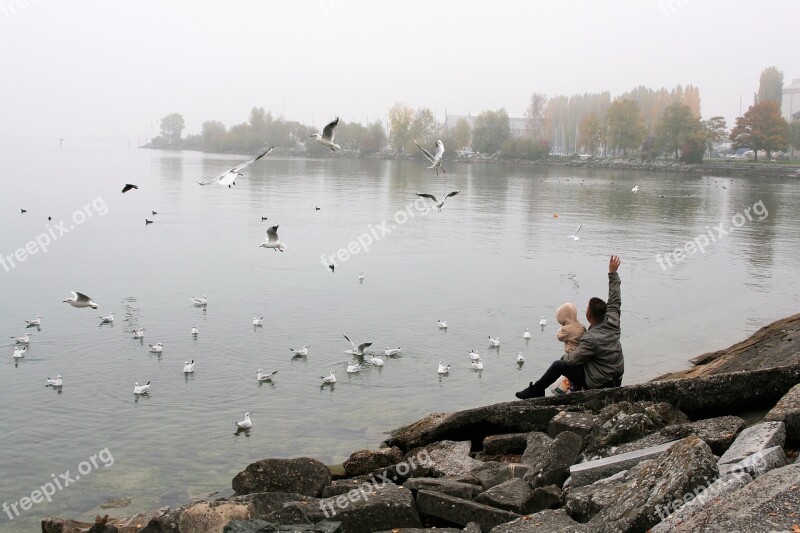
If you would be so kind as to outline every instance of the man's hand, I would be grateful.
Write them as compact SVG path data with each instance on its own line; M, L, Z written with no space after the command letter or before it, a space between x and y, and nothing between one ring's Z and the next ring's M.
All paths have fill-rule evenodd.
M616 255L612 255L609 262L609 271L610 273L614 272L618 272L617 271L621 263L620 257Z

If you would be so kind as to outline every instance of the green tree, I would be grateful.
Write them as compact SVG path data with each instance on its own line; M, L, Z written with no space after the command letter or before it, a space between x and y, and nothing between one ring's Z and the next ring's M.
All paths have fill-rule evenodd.
M591 112L583 116L579 125L579 145L583 147L586 153L595 156L604 143L605 131L605 125L601 120L599 116L596 112Z
M728 138L728 132L726 120L721 116L714 116L709 119L702 122L702 123L706 138L706 145L709 152L713 149L714 145L722 142Z
M505 109L502 108L497 111L484 111L480 113L476 119L474 128L472 134L472 150L487 154L491 154L496 153L510 136L510 124L508 115Z
M675 160L679 160L681 148L690 136L695 135L698 131L702 131L702 126L698 118L695 117L691 109L686 105L679 103L674 103L666 107L658 126L656 135L657 139L657 144L661 152L669 153L673 155ZM705 140L702 145L705 147Z
M160 120L161 135L165 140L169 146L178 146L180 143L182 132L185 126L184 120L181 114L177 113L172 113L167 115Z
M731 132L730 137L734 148L747 147L754 151L756 161L759 150L765 150L768 161L772 151L784 150L788 148L789 127L787 121L781 117L779 105L770 99L750 107L744 116L736 118L736 125Z
M773 66L763 70L760 76L759 86L757 98L757 103L772 101L777 103L778 107L782 106L783 80L784 76L782 71Z
M706 149L707 138L706 133L702 128L698 127L690 134L685 137L680 147L680 160L685 163L701 163Z
M436 139L434 139L437 130L435 117L432 111L427 108L420 108L414 114L411 129L412 143L414 139L423 146L432 146ZM406 149L412 149L412 145L407 145Z
M616 151L622 151L624 155L628 156L628 150L636 150L641 146L646 134L644 123L638 106L635 101L626 99L616 99L611 105L607 113L608 135L608 145Z
M405 104L398 102L389 110L390 140L391 148L397 152L404 152L407 145L413 141L412 136L412 126L414 115L413 109Z

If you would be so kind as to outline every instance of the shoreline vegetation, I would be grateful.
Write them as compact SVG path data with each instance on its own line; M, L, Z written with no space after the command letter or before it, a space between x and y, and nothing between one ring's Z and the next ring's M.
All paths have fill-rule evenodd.
M490 405L451 413L434 413L389 433L379 449L355 451L342 465L327 466L311 458L269 458L251 464L231 481L234 495L122 518L96 517L94 524L51 516L42 521L42 532L169 533L264 533L276 531L347 533L375 532L455 531L508 533L531 532L657 532L797 530L800 526L800 457L800 313L766 325L750 337L725 349L692 358L693 367L634 385Z

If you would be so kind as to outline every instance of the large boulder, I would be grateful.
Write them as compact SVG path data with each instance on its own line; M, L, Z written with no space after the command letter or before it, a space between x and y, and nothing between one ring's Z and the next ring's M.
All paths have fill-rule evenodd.
M514 477L511 464L490 461L481 464L475 468L469 474L478 481L483 489L488 489L505 482Z
M767 414L763 421L772 421L781 422L785 425L786 431L786 439L789 444L800 444L800 383L789 390Z
M591 530L586 526L574 521L565 513L563 509L557 510L548 510L525 516L498 526L491 530L494 533L589 533Z
M403 460L403 454L399 448L395 447L389 448L382 448L378 450L369 450L367 449L354 452L343 464L345 475L348 478L370 473L381 468L385 468L398 463Z
M471 470L481 465L481 462L470 457L471 441L465 441L455 442L446 440L426 446L423 454L421 450L413 450L406 456L406 460L411 466L411 477L432 477L457 476L469 474ZM413 460L413 458L423 456L427 459L423 461Z
M609 449L610 455L625 453L685 438L690 435L695 435L708 444L715 455L722 455L730 446L738 433L745 426L745 420L735 416L723 416L698 421L686 424L680 424L668 426L655 433L634 441Z
M486 455L518 455L523 453L525 449L527 441L527 433L510 433L508 434L495 435L487 436L483 441L483 450Z
M482 493L475 498L475 502L506 510L519 514L527 514L541 510L534 507L534 492L529 488L527 483L519 478L513 478L505 482L491 488Z
M533 488L555 485L560 487L568 477L570 468L575 462L580 453L582 446L582 438L574 433L567 431L558 434L542 457L523 478Z
M553 439L543 432L530 432L527 436L525 450L520 460L521 464L533 465L538 464L542 460L553 441Z
M606 506L613 502L618 495L617 487L624 483L627 469L607 478L602 479L590 484L571 488L567 493L565 499L565 508L568 514L575 520L581 523L585 523L589 521Z
M307 496L296 493L270 492L263 492L259 493L255 493L229 498L230 502L245 503L251 505L253 510L253 517L262 519L270 514L283 508L286 503L291 502L305 500Z
M620 445L641 439L657 431L665 426L690 422L681 411L666 403L640 402L635 403L627 402L620 402L605 407L599 411L596 423L589 434L585 437L586 447L586 455L593 458L606 456L610 454L613 449Z
M468 483L458 482L453 479L443 478L411 478L404 483L403 487L413 491L426 490L437 492L441 492L459 498L471 500L482 491L480 486Z
M239 495L257 492L293 492L313 497L321 496L324 487L331 483L331 474L328 468L321 462L310 458L297 458L295 459L265 459L251 464L233 478L232 485L234 491Z
M251 505L245 503L226 501L216 501L212 502L200 502L187 506L180 515L178 522L178 530L182 532L203 533L218 533L232 520L245 520L253 518L253 509Z
M743 430L724 454L719 458L719 465L739 463L749 456L776 446L784 446L786 435L785 425L781 422L777 421L759 423Z
M569 431L583 437L589 434L594 428L598 421L598 417L591 413L565 411L554 416L549 423L548 430L549 437L556 437L560 432Z
M417 493L416 502L418 511L421 515L442 520L459 525L465 526L470 522L476 522L480 527L482 532L487 532L497 525L519 518L517 514L490 506L457 498L438 492L421 490Z

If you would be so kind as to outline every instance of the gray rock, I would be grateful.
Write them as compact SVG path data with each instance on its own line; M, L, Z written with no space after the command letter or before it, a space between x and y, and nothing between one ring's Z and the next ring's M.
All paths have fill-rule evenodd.
M315 533L343 533L341 522L331 521L321 521L315 525L314 529Z
M659 458L638 466L628 472L626 481L617 487L614 500L590 520L589 525L593 531L599 533L624 531L629 532L645 532L660 521L657 511L662 506L701 486L708 486L717 476L715 458L707 444L695 436L691 436L678 442Z
M498 526L491 530L492 533L589 533L590 529L586 526L574 521L565 513L563 509L557 510L548 510L520 518Z
M720 465L740 462L749 456L763 450L776 446L784 446L786 436L785 425L781 422L774 422L763 422L750 427L742 431L733 443L724 454L720 457L719 462Z
M287 503L282 509L274 511L265 517L265 520L272 523L288 525L303 525L310 526L311 522L301 507L295 503Z
M283 508L286 503L290 502L301 501L307 498L305 495L294 493L270 492L262 492L233 497L228 500L233 502L246 503L251 505L253 509L253 517L263 519L268 515Z
M787 461L785 453L781 446L776 446L755 453L737 463L718 464L720 475L724 475L730 473L746 473L756 478L773 469L782 467L786 465Z
M458 528L439 528L434 527L430 528L400 528L378 532L376 533L462 533L463 530ZM480 532L480 529L476 530Z
M327 467L319 461L309 458L298 458L296 459L265 459L248 465L246 469L235 476L232 482L233 489L239 495L257 492L294 492L309 496L316 497L320 496L324 487L331 483L331 474Z
M642 461L660 456L678 441L668 443L644 449L577 464L570 468L570 474L572 478L572 487L578 487L593 483L598 480L611 476L621 471L629 469Z
M624 483L626 471L622 471L610 477L599 480L591 484L571 489L565 496L565 508L568 514L575 520L581 523L585 523L589 521L606 506L612 503L617 496L617 487Z
M789 444L800 444L800 383L788 391L779 401L767 414L763 421L775 421L784 423L786 430L786 438Z
M254 520L233 520L223 527L223 533L273 533L277 531L277 525L258 519Z
M403 454L399 448L394 447L375 450L369 450L367 449L354 452L343 464L345 474L348 478L370 473L376 470L388 467L402 461L403 459Z
M800 465L790 465L769 472L740 489L733 492L706 505L701 513L697 513L680 523L676 524L670 529L670 533L692 533L700 531L718 533L739 531L746 532L792 531L793 526L798 526L798 516L797 512L800 507Z
M575 462L581 450L583 441L581 437L574 433L567 431L558 434L542 457L523 478L533 488L551 485L561 486L568 477L570 468Z
M610 450L610 455L625 453L685 438L690 435L694 434L709 445L715 455L721 455L730 447L738 432L745 426L745 420L735 416L723 416L684 424L680 424L668 426L654 433L635 441L623 444Z
M640 402L635 403L627 402L619 402L602 408L597 416L598 420L591 433L584 438L586 445L586 456L593 458L598 458L613 454L615 448L621 445L642 439L669 425L688 423L688 419L684 413L672 406L664 403Z
M473 522L469 522L462 531L464 532L462 533L480 533L481 531L480 527L477 523Z
M563 492L558 486L554 485L543 487L538 487L533 490L533 494L531 498L530 512L533 513L549 509L555 509L561 507L563 503Z
M559 434L565 431L569 431L583 437L589 434L598 422L597 416L591 413L566 411L558 414L549 422L548 431L549 436L554 438Z
M444 520L464 526L471 522L477 523L483 532L487 532L497 525L519 518L517 514L474 502L461 499L435 492L421 490L417 493L416 502L418 511L421 515Z
M445 478L410 478L402 486L412 491L425 490L440 492L459 498L471 500L481 491L480 487L472 484L459 482Z
M527 437L525 450L520 460L521 464L535 465L541 461L553 441L554 440L544 433L540 432L530 432Z
M418 461L411 467L411 477L433 477L456 476L469 474L471 470L481 465L482 463L470 457L471 441L462 441L458 442L446 440L429 445L425 449L429 460L424 463ZM407 455L406 461L411 462L410 458L420 456L421 450L414 450Z
M483 441L483 450L486 455L515 455L523 453L525 449L527 440L527 433L511 433L506 434L487 436Z
M335 480L329 485L323 488L322 494L322 498L328 498L343 494L346 494L352 490L358 490L364 482L364 480L358 479L344 479L340 480Z
M520 514L528 514L542 509L535 509L533 500L534 492L529 488L527 483L521 479L517 478L512 478L483 492L475 498L475 502Z
M505 482L514 477L512 473L512 468L509 464L491 461L482 463L471 471L470 475L478 481L484 490L488 489Z
M522 478L530 471L532 465L528 465L519 463L508 463L511 469L511 473L513 477L517 477Z

